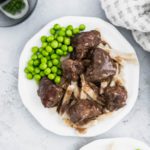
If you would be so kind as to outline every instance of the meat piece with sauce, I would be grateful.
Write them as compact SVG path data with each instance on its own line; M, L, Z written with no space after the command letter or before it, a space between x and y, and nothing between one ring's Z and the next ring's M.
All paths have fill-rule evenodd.
M117 86L112 87L108 87L105 91L104 95L106 103L106 108L110 111L118 110L119 108L123 107L126 103L127 96L127 92L125 88L122 86L117 85Z
M83 100L78 100L80 99L76 100L76 102L69 108L68 113L69 116L71 121L75 124L78 125L83 125L87 123L92 120L93 120L97 117L102 114L102 108L97 102L90 100L87 99Z
M72 45L74 48L75 49L71 56L74 59L78 59L80 60L86 57L89 51L97 47L99 44L101 40L100 32L99 32L95 30L91 30L93 31L83 32L75 36L72 40Z
M43 105L48 108L57 106L63 97L64 93L63 89L59 86L55 84L46 77L43 77L40 82L38 92L38 94L41 99Z
M80 74L84 71L84 67L82 63L83 62L81 62L77 60L67 59L62 62L63 75L64 75L66 79L75 81L78 80Z
M116 73L117 68L115 63L113 59L111 59L111 58L107 52L99 48L96 48L94 51L92 59L92 63L89 67L86 72L86 80L90 82L98 83L103 80L108 78L109 77L114 76Z

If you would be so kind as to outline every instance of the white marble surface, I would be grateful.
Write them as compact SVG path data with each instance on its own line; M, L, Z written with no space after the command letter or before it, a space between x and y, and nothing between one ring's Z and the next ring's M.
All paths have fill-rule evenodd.
M67 15L90 16L100 17L107 20L101 7L99 0L39 0L37 7L33 14L27 20L21 24L17 26L9 28L0 28L0 115L0 150L61 150L78 150L82 146L87 143L96 139L114 137L119 137L123 136L136 138L146 142L150 145L150 78L150 53L143 51L141 47L135 43L131 35L130 31L120 28L118 28L120 31L134 47L137 53L140 63L141 68L140 75L140 83L139 96L137 102L135 106L129 115L124 118L121 122L112 129L103 135L91 138L80 138L66 137L58 136L43 129L31 115L26 109L23 105L19 96L17 87L18 67L18 63L19 57L23 47L30 37L31 37L48 22L58 17ZM132 75L131 78L135 78Z

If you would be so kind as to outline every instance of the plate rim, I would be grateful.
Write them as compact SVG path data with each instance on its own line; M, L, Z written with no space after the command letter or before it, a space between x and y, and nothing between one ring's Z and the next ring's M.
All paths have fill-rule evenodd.
M126 136L128 137L121 137L107 138L98 139L94 140L89 143L82 146L79 150L84 150L85 147L95 143L98 142L109 141L107 142L111 141L110 142L114 140L116 141L117 140L123 140L134 141L138 143L142 143L140 144L144 145L149 149L150 149L149 145L143 141L130 137Z

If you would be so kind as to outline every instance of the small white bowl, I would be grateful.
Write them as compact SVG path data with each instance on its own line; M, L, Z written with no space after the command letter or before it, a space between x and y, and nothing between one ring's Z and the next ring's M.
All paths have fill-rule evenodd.
M111 139L102 139L94 141L82 147L80 150L150 150L150 147L143 142L130 138L113 138Z
M29 5L27 0L23 0L24 4L25 2L25 6L21 11L21 12L14 15L8 12L3 9L3 6L9 2L10 1L7 1L3 3L0 5L0 9L4 14L10 18L15 19L19 19L25 16L27 13L29 9Z
M40 37L43 35L49 35L49 30L55 23L59 23L60 25L65 26L71 24L75 27L79 26L79 24L85 24L87 28L85 29L88 30L99 29L102 35L113 48L125 53L131 53L136 54L133 48L129 43L120 33L115 27L99 18L89 17L81 17L69 16L67 17L63 17L50 22L28 41L23 50L20 58L19 67L19 81L18 85L21 98L25 106L29 111L43 127L50 131L60 135L67 136L71 136L90 137L98 135L103 133L107 131L117 124L124 116L128 114L134 105L136 101L138 93L139 81L139 63L133 64L127 63L124 68L124 72L125 86L128 92L127 105L121 109L104 117L95 125L89 128L86 133L82 134L77 133L73 128L67 126L63 121L61 117L56 113L55 109L48 109L43 106L40 99L37 94L38 85L33 81L27 80L25 76L24 69L31 55L31 48L34 46L41 46Z

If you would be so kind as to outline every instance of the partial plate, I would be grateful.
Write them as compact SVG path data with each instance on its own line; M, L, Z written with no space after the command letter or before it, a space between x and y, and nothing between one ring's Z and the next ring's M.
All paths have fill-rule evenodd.
M49 30L55 23L59 23L60 25L65 26L71 24L75 27L82 23L87 26L86 30L91 30L96 29L100 30L101 34L113 48L118 50L124 53L131 53L136 54L133 48L129 43L120 33L115 27L99 18L87 17L80 17L70 16L68 17L63 17L50 22L28 41L23 50L20 58L19 67L19 80L18 85L21 98L25 106L29 111L43 127L50 131L60 135L67 136L74 136L89 137L98 135L103 133L107 131L117 124L124 116L128 114L134 105L136 101L138 93L139 79L139 64L137 59L137 64L133 64L127 63L124 68L124 73L125 85L127 89L128 93L127 105L118 111L115 112L108 115L104 115L97 124L89 128L85 134L78 134L73 128L69 127L65 124L60 116L56 113L55 109L48 109L44 108L42 104L40 99L37 94L38 85L33 81L27 80L25 76L24 69L31 55L31 47L36 46L41 46L40 39L41 35L49 35Z
M111 139L103 139L94 141L82 147L80 150L150 150L150 147L143 142L130 138L113 138Z

